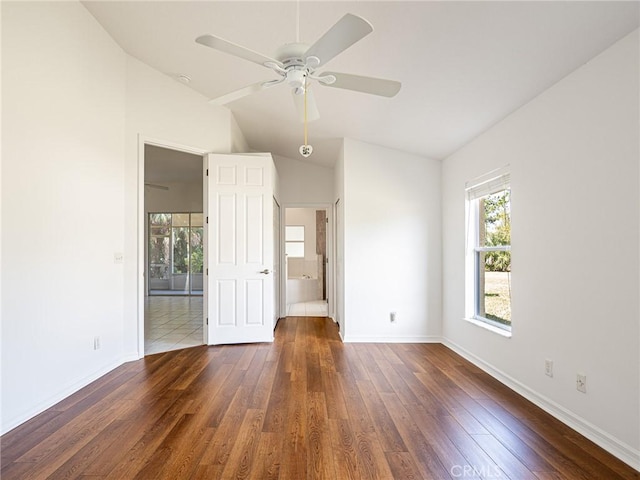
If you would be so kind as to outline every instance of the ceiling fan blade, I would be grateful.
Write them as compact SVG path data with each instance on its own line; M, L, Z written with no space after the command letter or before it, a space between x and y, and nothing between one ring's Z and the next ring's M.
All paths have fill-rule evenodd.
M282 67L282 63L274 59L224 39L208 34L197 37L196 42L203 45L223 52L264 66L268 61Z
M319 113L313 92L312 88L307 88L307 122L311 122L318 119L320 117ZM304 94L296 94L294 89L292 92L293 98L300 122L304 122Z
M147 188L148 187L156 189L168 191L170 187L166 186L157 184L146 183L144 184Z
M320 83L327 86L332 87L356 91L386 97L393 97L400 91L401 83L397 81L342 73L328 72L323 72L322 76L334 76L336 80L332 83Z
M316 57L320 60L320 64L324 65L340 53L373 31L372 25L367 21L360 17L348 13L343 17L309 48L305 54L305 58L312 57Z
M234 91L213 99L209 100L209 104L217 106L221 106L227 104L244 97L260 91L266 88L262 85L266 82L259 82Z

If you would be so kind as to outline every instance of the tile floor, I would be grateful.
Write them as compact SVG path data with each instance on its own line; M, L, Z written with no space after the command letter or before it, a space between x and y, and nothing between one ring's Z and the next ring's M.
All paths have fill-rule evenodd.
M203 344L203 296L148 296L145 300L145 355L190 347Z
M287 306L287 316L303 316L324 317L328 316L328 303L324 300L319 300L310 302L289 304Z
M203 344L203 330L202 326L203 306L203 296L148 296L145 300L145 355L191 347ZM328 316L328 306L325 300L291 304L287 305L287 316L306 316L323 317Z

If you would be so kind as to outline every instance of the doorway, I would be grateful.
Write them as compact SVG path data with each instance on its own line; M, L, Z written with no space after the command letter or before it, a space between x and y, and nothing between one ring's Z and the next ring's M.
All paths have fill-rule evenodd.
M203 241L203 155L168 146L144 142L142 149L144 175L143 214L141 229L144 233L144 282L142 340L145 355L200 345L204 344L203 265L204 248Z
M325 317L329 316L329 294L328 249L327 234L329 222L328 207L286 207L285 212L285 246L286 316L306 316Z

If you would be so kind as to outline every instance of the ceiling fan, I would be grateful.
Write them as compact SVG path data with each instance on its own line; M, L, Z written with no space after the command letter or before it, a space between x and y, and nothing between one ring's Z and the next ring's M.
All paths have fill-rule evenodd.
M144 186L147 187L155 189L163 190L168 191L170 187L166 186L157 184L148 183L144 183Z
M349 13L344 16L311 46L299 42L283 45L277 50L272 58L213 35L202 35L197 38L195 42L266 67L274 71L280 78L256 83L211 100L213 105L223 105L246 96L285 82L291 87L295 104L301 118L311 121L320 117L308 82L313 81L321 85L366 93L386 97L393 97L400 91L401 83L396 81L336 72L315 72L319 67L323 67L333 58L373 31L372 24L360 17Z

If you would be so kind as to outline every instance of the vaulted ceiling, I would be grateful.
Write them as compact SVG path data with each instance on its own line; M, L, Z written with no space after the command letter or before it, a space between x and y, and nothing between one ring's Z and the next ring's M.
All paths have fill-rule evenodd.
M278 78L271 70L195 43L195 38L208 32L269 56L282 44L295 42L298 18L300 41L311 44L347 12L368 19L375 31L329 62L327 70L401 80L402 91L392 99L316 85L314 91L321 118L309 124L309 141L315 149L308 161L332 166L337 155L340 138L349 137L436 159L444 158L639 26L639 2L585 1L497 2L307 1L297 2L113 1L88 1L82 2L122 48L131 55L175 79L181 74L191 77L190 87L211 99L253 83ZM298 120L288 86L280 85L228 104L252 149L300 159L298 148L303 142L303 126Z

